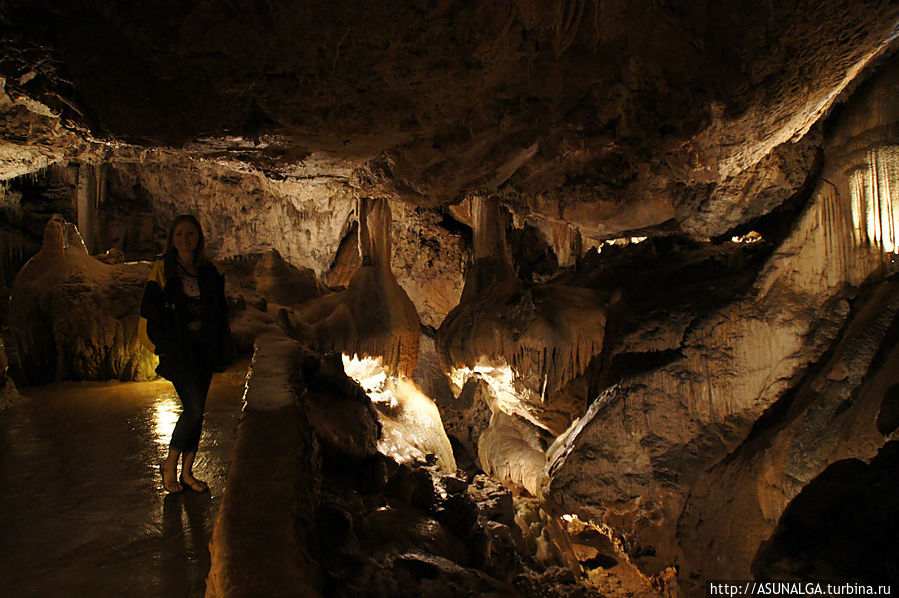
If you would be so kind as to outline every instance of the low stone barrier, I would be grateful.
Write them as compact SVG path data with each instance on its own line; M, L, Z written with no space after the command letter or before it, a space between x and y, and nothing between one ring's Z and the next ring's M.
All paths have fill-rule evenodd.
M279 333L265 333L257 339L245 396L243 413L237 427L227 486L217 518L210 546L211 566L206 589L206 598L281 597L318 597L317 567L302 544L305 536L304 519L311 518L314 511L314 467L309 477L298 475L302 468L315 461L315 449L307 417L298 399L303 383L298 379L302 352L296 342Z

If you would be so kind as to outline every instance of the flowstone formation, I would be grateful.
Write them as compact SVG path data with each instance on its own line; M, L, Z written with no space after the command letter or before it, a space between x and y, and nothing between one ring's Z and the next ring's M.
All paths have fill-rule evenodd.
M809 200L787 236L765 262L751 286L732 302L692 319L685 328L674 308L667 333L652 336L669 341L653 349L670 352L668 360L635 375L626 375L603 393L577 425L557 442L542 490L543 495L590 519L611 525L630 545L630 552L657 555L644 563L649 572L665 563L678 562L681 583L687 588L707 577L746 577L758 546L771 534L786 505L829 464L843 457L872 458L890 433L876 430L875 422L887 388L896 381L890 364L895 348L894 253L893 170L889 149L880 146L880 131L857 116L870 109L879 122L895 122L894 109L882 99L897 84L893 70L865 89L825 142L826 161ZM712 547L728 545L725 555Z
M545 461L543 453L547 445L567 427L572 417L569 402L560 398L563 389L586 371L592 360L600 354L604 333L606 296L591 289L548 284L528 284L519 280L512 268L505 236L505 225L497 198L475 198L471 204L474 238L473 260L459 304L446 318L438 331L436 340L441 363L454 385L457 396L468 381L480 378L486 381L488 393L474 392L475 401L486 400L490 413L488 425L475 437L469 433L469 442L477 446L477 458L484 470L535 495ZM458 411L451 402L443 406L446 412Z
M149 269L149 263L104 264L89 255L76 228L57 215L46 224L42 249L24 265L16 277L10 301L9 325L24 376L31 384L65 379L88 380L104 379L143 380L154 378L155 358L138 342L137 331L139 300Z
M390 265L391 247L391 210L387 200L361 199L356 203L359 222L359 252L361 265L352 277L345 291L339 291L305 305L297 314L298 326L292 327L295 334L313 347L326 350L339 350L350 355L381 357L386 370L392 375L411 376L417 363L420 321L413 304L392 273Z

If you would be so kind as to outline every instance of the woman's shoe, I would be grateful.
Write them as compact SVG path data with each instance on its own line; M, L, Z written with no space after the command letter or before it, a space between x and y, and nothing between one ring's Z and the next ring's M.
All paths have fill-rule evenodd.
M173 479L171 485L166 482L166 472L164 467L164 463L159 463L159 469L162 480L163 486L166 491L170 493L177 494L183 492L183 484L175 484ZM172 472L172 478L175 472Z
M179 482L182 486L187 488L194 492L199 493L204 493L209 491L209 487L207 483L203 481L193 478L195 482L191 483L184 480L183 475L179 477Z

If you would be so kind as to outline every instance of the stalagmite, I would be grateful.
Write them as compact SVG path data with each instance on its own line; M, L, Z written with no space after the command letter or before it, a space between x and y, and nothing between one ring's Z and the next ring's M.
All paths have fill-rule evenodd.
M32 383L64 379L95 380L111 379L142 380L154 377L155 358L140 345L137 338L138 304L149 269L148 262L105 265L89 255L76 228L57 215L46 224L42 250L29 260L16 277L10 302L10 327L25 376Z

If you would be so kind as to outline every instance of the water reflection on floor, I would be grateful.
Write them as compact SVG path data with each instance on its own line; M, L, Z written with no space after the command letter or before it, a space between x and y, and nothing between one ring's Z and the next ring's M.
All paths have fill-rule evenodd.
M246 366L215 376L207 405L206 419L195 471L210 484L211 494L165 495L156 467L166 451L169 438L181 405L170 383L64 383L22 390L23 399L0 416L0 595L14 597L89 596L203 596L209 564L208 543L224 486L234 429L239 416Z

